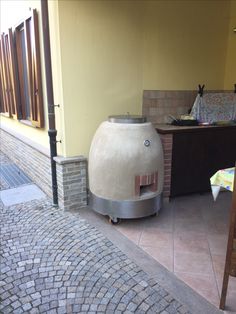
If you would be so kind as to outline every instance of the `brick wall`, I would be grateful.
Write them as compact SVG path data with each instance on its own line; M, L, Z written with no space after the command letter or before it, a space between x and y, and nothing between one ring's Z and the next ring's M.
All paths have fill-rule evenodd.
M58 194L59 204L66 210L77 209L75 208L86 206L87 204L87 161L85 157L80 156L78 157L67 158L59 157L53 157L57 164L57 172Z
M15 137L11 135L3 130L1 130L1 139L0 150L5 154L25 172L49 197L52 197L51 184L51 176L50 157L38 151L34 148Z
M195 99L197 95L197 90L189 91L178 91L172 90L174 91L148 90L144 90L143 95L143 99L142 114L147 117L147 120L154 123L168 123L172 121L167 115L172 115L176 118L180 118L180 115L184 114L188 114L188 112L192 107L194 103ZM217 92L232 93L232 91L228 90L206 90L205 93L215 93Z
M41 152L1 129L0 140L0 150L10 158L15 163L52 199L51 174L51 170L50 157L47 155ZM75 209L85 206L87 203L87 162L86 158L82 157L65 158L59 157L55 157L57 164L58 195L59 207L64 210Z
M170 196L171 178L171 173L172 155L173 135L171 134L159 134L162 143L164 155L164 178L163 195L164 197L168 197Z
M197 91L168 91L148 90L143 91L143 105L142 110L143 110L142 114L147 117L148 121L155 123L164 123L171 122L170 118L168 118L168 115L172 115L178 119L182 114L188 114L188 112L192 107L197 94Z

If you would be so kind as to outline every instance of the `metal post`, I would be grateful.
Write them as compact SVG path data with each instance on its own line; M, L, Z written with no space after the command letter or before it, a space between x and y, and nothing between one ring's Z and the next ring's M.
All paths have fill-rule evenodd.
M56 163L54 159L53 159L56 155L57 157L57 149L56 142L57 130L53 129L49 129L48 131L50 146L50 151L51 169L52 186L53 200L53 206L57 207L58 205L58 191L57 180L56 167Z
M48 6L48 0L41 0L41 7L42 17L43 31L44 53L45 62L46 82L47 97L48 105L48 113L49 129L48 131L50 146L51 172L52 182L53 204L56 208L58 205L58 190L57 181L56 166L56 162L54 161L54 157L57 156L57 139L56 141L57 132L55 124L55 117L54 102L53 87L52 76L51 57L50 42L49 29Z

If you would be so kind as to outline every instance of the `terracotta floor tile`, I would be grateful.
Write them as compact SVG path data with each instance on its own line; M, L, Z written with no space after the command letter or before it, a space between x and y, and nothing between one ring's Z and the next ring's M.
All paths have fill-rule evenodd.
M220 221L222 222L217 222L215 223L216 227L216 231L218 234L222 234L223 236L223 234L228 235L228 221L226 222Z
M228 289L228 293L235 294L235 299L236 297L236 279L234 277L230 276L229 278ZM217 285L219 293L220 294L221 294L222 288L223 278L223 274L217 274L216 277Z
M198 219L202 220L202 215L200 210L196 207L192 208L188 206L189 207L179 206L175 208L174 209L174 215L176 219L194 219L198 218Z
M142 232L143 231L138 228L132 228L120 227L118 226L116 227L119 232L120 232L130 240L134 242L137 246L139 243L140 239Z
M212 255L212 259L213 267L216 279L218 290L220 295L222 289L222 285L224 272L225 262L225 256L219 255ZM231 276L229 277L228 292L230 293L234 292L235 294L235 299L236 297L236 278L235 278ZM236 311L236 308L235 309Z
M233 314L231 313L236 313L236 292L232 293L228 292L226 298L225 309L230 312L228 312L226 313Z
M174 251L177 252L196 253L204 253L209 254L209 248L207 238L206 236L201 234L199 235L186 234L182 233L183 234L176 234L174 237Z
M213 271L211 259L210 254L200 253L190 253L180 252L174 251L174 272L185 272L194 274L198 274L213 275Z
M174 224L174 232L177 233L189 232L190 233L206 233L206 227L204 221L200 219L184 219L180 218L182 219L175 219Z
M196 231L188 232L190 231L184 232L178 231L173 234L173 239L175 239L175 238L180 236L187 237L188 237L189 235L190 239L196 237L196 239L201 238L206 238L206 234L204 233L200 233ZM210 251L206 252L209 253L209 252Z
M220 299L218 293L218 292L210 290L202 290L198 289L200 290L196 290L199 294L209 301L210 303L214 305L218 308L219 307Z
M208 240L210 251L212 255L221 255L225 256L227 245L227 236L225 235L208 235Z
M173 217L172 213L168 212L167 213L163 212L165 209L164 210L160 212L160 214L155 217L151 217L145 221L145 225L146 229L148 227L154 228L153 227L160 229L165 229L166 231L173 232Z
M206 196L202 195L200 198L198 194L192 194L191 197L187 195L185 196L181 196L173 199L172 202L175 206L176 207L178 207L178 205L186 207L195 207L197 203L198 205L200 201L201 203L201 198L203 198L203 197L207 200L209 199L208 195Z
M212 234L224 235L228 235L228 217L226 221L223 217L218 217L211 220L211 221L214 226L214 229L216 229L211 231L213 231ZM210 225L210 221L206 222L207 225ZM210 234L211 232L209 231L208 233Z
M174 217L175 221L182 220L186 220L192 222L204 222L204 220L200 213L194 214L194 211L191 211L191 209L185 209L184 212L181 213L181 211L180 211L180 215L177 208L174 212ZM185 212L186 210L186 215L184 214ZM188 212L189 210L189 214Z
M173 220L169 219L170 220L155 222L150 222L146 224L145 223L144 230L147 230L149 228L156 228L156 229L165 231L171 233L173 233L174 226L173 225Z
M166 268L170 271L173 272L173 250L169 248L147 247L149 246L140 246L143 250L151 256Z
M148 228L145 228L141 235L140 240L140 246L159 247L171 248L173 251L173 233L163 230L152 227Z
M228 223L225 223L225 222L212 219L212 220L205 221L206 226L207 234L212 235L226 235L228 232Z
M208 275L194 274L182 272L175 272L175 275L180 279L183 281L193 289L197 291L208 290L216 291L214 292L217 293L217 287L215 278L213 273L211 276Z
M212 262L214 270L215 273L218 274L223 274L224 270L225 260L225 255L221 255L213 254L211 255L212 257Z

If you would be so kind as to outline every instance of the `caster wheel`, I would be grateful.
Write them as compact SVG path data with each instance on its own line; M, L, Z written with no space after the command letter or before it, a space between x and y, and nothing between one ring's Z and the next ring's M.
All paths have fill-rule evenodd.
M152 213L151 217L155 217L159 215L158 214L157 212L153 214Z
M116 225L120 224L121 220L120 218L113 219L115 218L112 219L110 216L109 218L109 223L115 225Z

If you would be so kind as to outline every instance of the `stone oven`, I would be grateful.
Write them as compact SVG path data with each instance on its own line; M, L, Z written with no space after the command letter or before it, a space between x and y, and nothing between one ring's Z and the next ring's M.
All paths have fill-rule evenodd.
M158 134L153 126L150 122L146 122L146 118L141 116L128 116L112 116L100 125L95 134L91 145L89 157L89 169L90 205L92 209L104 215L108 215L113 223L117 223L122 218L137 218L155 214L159 211L161 204L161 198L163 186L163 154L162 145Z

